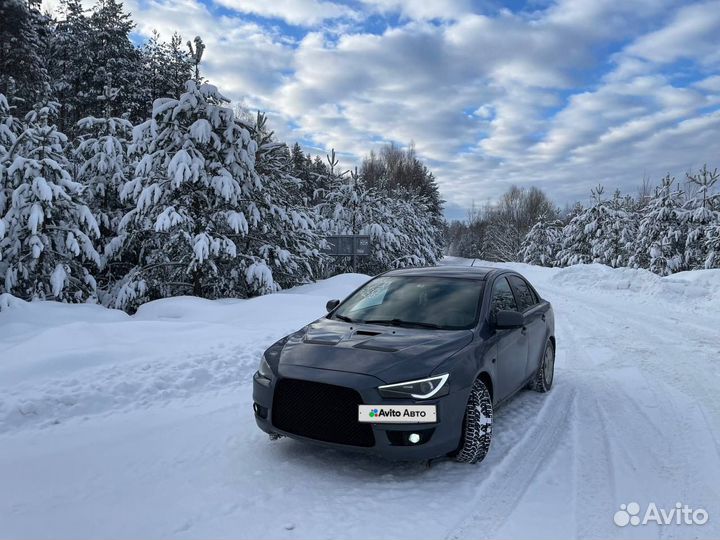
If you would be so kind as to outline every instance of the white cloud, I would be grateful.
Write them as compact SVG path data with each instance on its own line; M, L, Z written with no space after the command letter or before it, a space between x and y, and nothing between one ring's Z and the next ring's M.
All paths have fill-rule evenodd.
M685 6L679 10L668 25L639 38L627 49L626 53L657 63L669 63L681 59L694 59L701 63L717 67L720 63L720 1L714 1Z
M372 9L381 13L392 13L397 12L407 18L420 20L439 19L455 19L467 14L472 13L472 4L471 0L447 0L443 2L436 1L414 0L360 0L366 5Z
M219 4L243 13L250 13L264 17L277 18L292 24L304 26L314 26L326 20L344 17L352 17L356 15L354 11L346 6L328 1L314 0L217 0Z

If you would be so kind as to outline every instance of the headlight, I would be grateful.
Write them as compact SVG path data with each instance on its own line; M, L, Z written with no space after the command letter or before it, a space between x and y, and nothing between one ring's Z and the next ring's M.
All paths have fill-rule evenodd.
M273 373L271 368L264 355L262 356L258 370L258 374L262 377L269 380L273 379Z
M389 398L403 398L426 399L443 396L449 394L449 386L446 384L450 374L441 375L423 379L388 385L380 386L378 389L381 396Z

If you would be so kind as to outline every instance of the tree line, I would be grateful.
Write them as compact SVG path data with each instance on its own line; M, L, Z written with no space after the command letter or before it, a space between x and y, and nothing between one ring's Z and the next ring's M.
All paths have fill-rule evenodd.
M154 36L138 48L129 40L133 24L118 0L100 0L87 12L78 0L64 0L59 19L41 14L38 5L17 0L1 0L0 16L0 290L25 299L38 298L75 302L94 301L131 311L148 300L186 294L208 298L253 296L304 283L348 268L349 261L323 255L324 237L333 234L369 234L372 254L361 259L358 271L374 273L401 266L434 264L442 255L442 204L433 175L413 153L391 145L368 157L357 170L343 170L333 150L323 158L306 154L297 143L291 147L276 137L263 114L237 114L220 90L202 77L199 68L206 48L199 37L185 45L177 34L167 43Z
M644 268L661 275L690 270L720 268L720 195L717 190L720 173L704 165L700 170L687 174L683 183L668 175L656 187L645 181L636 195L623 195L618 190L608 197L601 185L592 190L592 202L588 205L577 204L563 212L556 208L545 194L536 188L528 190L512 187L497 205L489 205L480 211L472 212L467 222L453 222L448 229L449 252L454 255L500 261L518 261L537 265L562 267L576 264L599 263L614 267Z

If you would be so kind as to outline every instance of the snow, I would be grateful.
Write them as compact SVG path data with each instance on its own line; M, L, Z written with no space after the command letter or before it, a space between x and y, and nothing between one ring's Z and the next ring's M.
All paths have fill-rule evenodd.
M37 230L39 225L41 225L44 219L44 213L42 208L40 204L34 203L31 208L30 215L28 219L28 226L33 235L37 234Z
M56 266L50 277L50 282L52 289L52 294L57 297L59 297L65 285L65 283L68 277L66 270L63 264L59 263Z
M597 264L558 269L510 263L530 280L555 307L558 347L555 386L547 396L524 391L496 413L493 443L486 461L475 467L442 461L429 468L417 463L395 463L369 456L320 448L285 439L271 443L255 426L251 409L252 377L262 351L274 341L324 313L326 300L344 297L369 277L352 273L249 300L206 300L183 296L143 304L134 316L95 305L23 302L3 294L0 301L0 537L357 538L612 538L720 537L720 416L719 315L720 271L692 271L661 277L642 270L613 269ZM616 527L611 519L621 505L634 501L670 509L678 502L706 509L711 519L706 525ZM447 258L443 264L470 264L469 260Z

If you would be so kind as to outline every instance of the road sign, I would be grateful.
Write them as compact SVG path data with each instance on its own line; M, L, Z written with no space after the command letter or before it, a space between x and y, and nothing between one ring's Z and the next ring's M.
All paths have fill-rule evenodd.
M368 256L370 253L370 235L333 235L326 238L328 246L322 253L332 256Z

